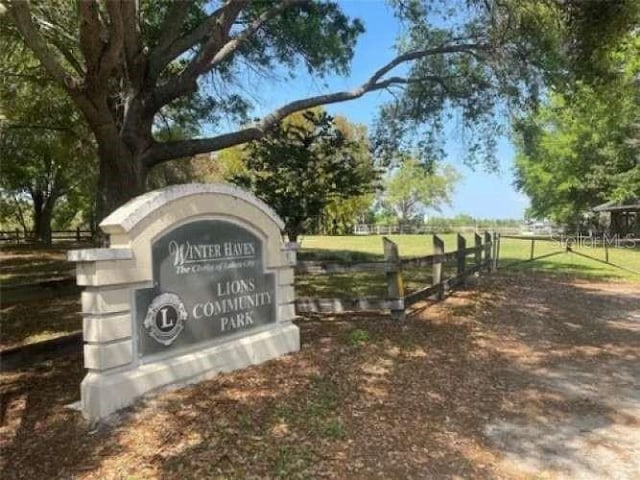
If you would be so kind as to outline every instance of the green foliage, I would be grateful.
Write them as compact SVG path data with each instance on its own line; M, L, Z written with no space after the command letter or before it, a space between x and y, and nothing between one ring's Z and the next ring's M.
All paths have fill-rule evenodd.
M23 48L0 51L0 65L4 73L0 78L0 110L4 118L0 120L0 155L2 166L0 185L3 208L3 222L19 223L23 229L34 230L41 241L49 242L51 227L61 229L68 228L73 221L90 223L93 206L93 194L97 170L95 148L84 122L63 91L48 79L31 54ZM85 218L80 218L80 214L85 214Z
M356 223L367 223L367 217L374 200L374 193L369 193L362 195L358 195L345 198L332 198L321 212L319 230L325 234L338 235L349 234L353 232L353 228Z
M445 0L398 0L394 2L398 16L407 27L396 45L400 53L436 49L444 45L462 43L473 47L463 52L426 56L413 63L407 76L421 81L413 81L381 109L374 138L377 156L392 165L397 151L413 149L424 163L444 157L443 142L446 123L455 118L467 153L466 161L471 164L482 162L489 168L495 167L496 140L506 126L504 110L520 111L534 105L544 84L557 80L564 64L562 55L563 29L561 23L562 6L552 2L527 2L512 0L498 2L479 0L452 3Z
M618 76L618 62L616 58L619 52L620 46L624 44L629 35L640 27L640 3L636 0L617 0L613 1L585 1L569 2L564 18L567 34L569 41L567 50L570 69L575 79L585 81L591 85L606 85L611 81L615 81Z
M320 231L335 235L352 233L354 224L364 222L374 202L375 195L372 191L364 194L346 197L342 196L332 198L320 214ZM337 127L353 145L355 154L359 158L358 162L369 168L373 167L366 127L362 125L352 124L343 117L337 116L335 120Z
M493 219L477 218L467 214L459 214L451 218L443 217L432 217L428 219L427 225L435 231L446 232L453 232L458 227L467 227L472 226L482 230L490 230L496 227L509 227L518 228L522 223L522 219Z
M463 39L466 44L482 45L467 53L426 56L412 65L408 77L423 80L412 82L390 102L384 106L379 116L374 137L378 157L392 163L396 151L415 146L422 160L440 158L445 154L442 145L446 124L455 119L462 140L467 148L467 162L474 164L481 161L490 168L495 167L496 138L507 131L510 115L522 116L535 109L548 88L569 92L577 80L606 85L617 77L616 53L622 40L637 33L640 22L640 3L636 0L602 1L570 1L566 2L509 0L499 1L474 0L454 2L447 0L393 0L396 13L406 27L396 46L401 53L434 48L452 43L452 39Z
M333 73L347 74L357 39L364 29L360 21L349 18L335 1L294 2L286 6L266 0L247 2L149 0L142 2L35 2L9 2L0 29L8 53L28 44L48 71L40 77L53 78L84 115L98 144L100 209L111 210L145 189L147 169L162 162L229 147L253 139L296 108L351 99L380 89L399 89L380 112L372 144L377 162L393 164L399 151L413 150L426 166L443 155L442 140L445 127L455 119L464 140L469 162L484 160L487 167L495 166L496 138L504 132L508 119L537 108L548 87L569 92L568 84L577 78L591 85L616 79L620 40L637 31L640 9L637 0L602 2L495 0L390 0L404 29L396 44L398 57L355 90L291 102L250 126L248 122L260 82L283 74L293 77L302 68L320 79ZM346 218L361 210L360 204L323 206L317 220L337 231L348 229ZM200 173L193 164L179 163L152 175L151 184L174 182ZM163 138L162 132L182 130L181 136ZM198 125L204 123L211 138L203 139ZM243 125L237 132L220 133L230 125Z
M8 2L4 10L0 33L12 42L7 48L28 46L43 65L46 78L55 81L84 116L95 138L100 163L98 189L100 215L105 215L145 189L149 169L160 163L244 143L247 135L220 135L232 125L248 125L254 101L257 81L273 80L278 72L294 76L303 68L319 78L331 73L347 74L357 37L363 32L363 24L346 16L335 2L274 2L270 1L232 2L213 0L98 2ZM155 170L149 185L172 183L192 174L189 165L177 163L163 171ZM215 141L214 147L192 139L202 136L198 126L204 123ZM183 134L174 139L163 136L162 131L182 130Z
M305 224L318 218L329 205L337 200L363 196L374 189L378 173L362 144L349 138L349 134L340 129L338 123L324 111L317 109L294 115L280 125L270 130L264 138L247 146L244 159L246 171L235 176L232 180L249 188L274 208L283 219L289 239L294 242L305 229Z
M322 422L320 426L320 432L321 436L330 439L339 440L345 438L347 434L346 430L342 422L339 418L329 418Z
M169 161L152 168L147 177L146 181L146 185L149 190L157 189L172 185L197 181L201 181L197 166L197 162L192 158L181 158ZM195 117L191 117L185 108L186 117L180 119L180 124L167 124L156 132L156 137L165 141L173 141L186 138L199 132L199 126Z
M368 332L364 330L360 329L353 329L349 334L349 343L353 348L358 348L370 341L370 336Z
M606 87L579 83L567 94L556 92L550 94L548 99L538 112L520 120L515 126L516 156L516 186L531 198L531 215L537 217L550 217L561 223L576 224L590 208L609 200L625 200L640 195L640 146L636 141L640 136L639 119L640 95L637 88L637 76L640 72L637 54L640 38L628 40L626 47L620 52L618 77Z
M401 164L391 175L387 181L384 201L393 208L399 221L407 222L426 209L432 209L439 210L441 205L450 203L454 188L460 176L453 167L446 165L436 165L431 169L427 168L414 158L406 158Z

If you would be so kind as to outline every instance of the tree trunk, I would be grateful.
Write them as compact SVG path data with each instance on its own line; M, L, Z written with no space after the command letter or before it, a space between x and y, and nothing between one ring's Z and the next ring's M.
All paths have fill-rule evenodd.
M297 241L298 235L299 235L297 231L287 231L287 235L289 242L296 243Z
M35 232L39 240L46 246L50 246L52 242L52 234L51 227L53 208L53 200L49 199L44 205L40 215L39 222L35 226Z
M285 225L285 231L286 231L289 242L297 242L298 236L302 233L302 229L301 226L297 225Z
M39 190L38 190L32 192L33 210L34 215L33 218L34 225L33 232L35 239L47 246L51 245L51 224L55 197L49 195L49 194Z
M33 234L36 240L43 241L39 237L39 232L42 221L42 213L44 202L44 196L42 190L36 189L31 191L31 194L33 206ZM25 231L25 238L26 236L26 229Z
M142 163L140 155L135 155L116 134L98 138L99 176L98 195L96 204L98 223L115 210L136 196L144 193L147 170Z

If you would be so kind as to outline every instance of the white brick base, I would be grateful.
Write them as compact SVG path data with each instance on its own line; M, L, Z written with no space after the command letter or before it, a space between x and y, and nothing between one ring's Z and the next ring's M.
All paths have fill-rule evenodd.
M85 417L92 422L101 419L119 409L130 405L141 395L171 384L190 383L212 377L221 372L227 372L264 362L282 355L300 350L299 327L284 321L266 331L213 346L209 348L139 366L135 369L110 373L88 373L81 385L82 410Z

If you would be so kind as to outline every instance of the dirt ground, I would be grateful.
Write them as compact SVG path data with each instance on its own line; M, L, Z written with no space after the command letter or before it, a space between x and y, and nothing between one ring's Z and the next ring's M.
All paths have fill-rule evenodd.
M499 274L481 278L476 285L434 305L419 306L404 324L396 324L383 315L310 316L300 319L302 351L246 370L221 375L198 385L165 392L141 402L102 425L88 426L76 412L63 407L79 398L78 384L84 374L80 355L38 365L28 370L2 375L1 478L177 478L330 478L635 479L640 473L640 283L586 283L542 275Z

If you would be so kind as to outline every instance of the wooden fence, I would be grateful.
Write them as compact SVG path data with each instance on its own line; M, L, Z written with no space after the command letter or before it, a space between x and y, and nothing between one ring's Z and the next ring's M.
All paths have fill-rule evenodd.
M468 247L466 238L459 233L455 251L446 252L444 241L437 235L432 236L434 254L425 256L401 258L397 244L386 237L382 238L385 260L350 264L315 261L299 261L296 266L296 275L327 275L360 272L377 272L384 276L386 287L386 297L328 298L304 297L296 297L296 309L297 313L389 310L394 319L404 319L406 309L417 302L430 298L440 299L453 288L464 283L467 277L483 270L492 271L496 270L498 236L485 231L482 236L477 233L473 235L473 245ZM430 269L432 283L408 294L404 288L403 271L406 267ZM448 263L455 263L455 269L452 275L446 276L444 266ZM473 257L473 262L468 262L469 257Z
M498 247L496 251L497 256L499 256L501 238L520 241L530 242L529 254L528 258L516 260L504 264L505 269L511 267L531 262L569 253L632 273L640 275L640 272L621 265L610 262L610 248L630 247L633 248L640 246L640 238L624 237L612 236L614 237L599 236L568 235L538 236L506 235L500 235L498 238ZM543 242L555 242L558 246L558 250L540 255L536 255L536 242L539 244ZM598 258L592 255L588 255L582 252L576 250L581 247L587 247L591 249L603 248L604 258Z
M88 241L92 240L94 236L94 231L77 228L74 230L64 230L52 231L52 242L61 241ZM29 243L35 241L36 236L34 232L20 229L14 229L16 230L0 231L0 243L13 243L17 244L24 243Z
M353 228L353 234L358 235L381 235L404 234L436 234L453 233L472 234L481 232L484 228L490 228L493 232L516 235L522 230L522 226L511 226L505 225L501 226L455 225L431 225L427 224L423 225L409 224L356 224Z

